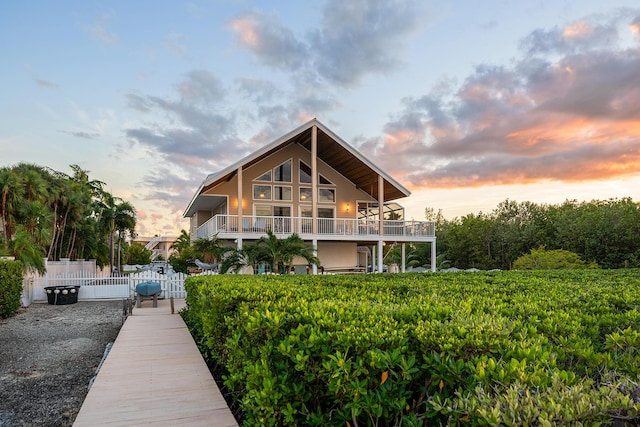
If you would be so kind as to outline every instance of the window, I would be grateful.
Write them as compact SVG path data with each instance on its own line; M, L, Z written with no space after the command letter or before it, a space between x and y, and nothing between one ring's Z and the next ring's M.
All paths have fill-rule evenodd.
M301 220L301 231L304 233L311 233L313 230L312 213L313 215L312 207L310 206L300 205L299 209Z
M299 190L299 200L302 202L307 202L312 201L312 189L307 187L300 187Z
M274 194L273 195L273 200L287 201L291 201L292 199L292 187L288 186L274 186L273 189Z
M256 200L271 200L271 186L269 185L253 185L253 199Z
M254 205L255 212L255 216L272 216L272 207L269 205Z
M335 203L335 189L318 188L318 202L321 203Z
M299 178L299 183L304 183L309 184L312 182L311 177L311 167L304 163L305 162L300 161L299 164L300 169Z
M319 176L319 184L326 185L333 185L333 183L322 175L320 173Z
M269 170L262 175L255 179L257 181L271 182L272 179L271 170Z
M274 176L273 181L278 182L291 182L291 176L292 162L293 161L289 160L274 168L273 173L274 171Z
M290 217L291 215L291 207L289 206L273 206L273 216L282 217Z
M316 210L318 210L318 218L334 218L334 208L332 207L320 207Z

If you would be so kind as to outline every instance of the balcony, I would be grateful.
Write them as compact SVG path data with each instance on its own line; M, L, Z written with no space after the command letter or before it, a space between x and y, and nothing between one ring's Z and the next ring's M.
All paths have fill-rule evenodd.
M435 240L435 222L425 221L383 220L381 233L379 220L346 219L338 218L317 218L317 233L313 233L313 218L292 217L242 216L242 227L239 227L238 215L216 215L199 227L196 234L197 238L210 238L217 234L219 238L228 239L232 238L257 239L270 231L279 236L284 238L296 232L302 239L333 240L375 241L382 239L409 242L427 242Z

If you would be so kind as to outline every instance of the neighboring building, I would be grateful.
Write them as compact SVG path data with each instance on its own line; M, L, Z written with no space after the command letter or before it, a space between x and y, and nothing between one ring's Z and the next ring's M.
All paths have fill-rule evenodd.
M144 245L147 249L152 251L151 259L154 260L160 256L166 261L174 251L174 249L171 249L172 244L176 241L178 237L172 236L158 236L150 237L138 236L131 241L136 242Z
M403 259L407 242L430 242L432 251L432 270L435 270L435 253L436 243L434 223L425 221L405 221L403 208L394 201L409 196L410 192L317 120L313 119L222 171L209 175L200 186L183 215L190 219L191 239L217 237L241 248L244 243L258 239L270 230L280 238L296 233L317 248L317 255L326 271L366 271L366 266L373 265L378 272L383 270L382 248L384 244L398 243L402 245ZM382 215L378 206L383 206Z

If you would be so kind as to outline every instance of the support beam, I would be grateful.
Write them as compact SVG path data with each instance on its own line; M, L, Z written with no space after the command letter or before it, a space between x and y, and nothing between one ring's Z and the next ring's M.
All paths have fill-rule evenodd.
M238 187L237 185L238 208L237 212L238 218L238 226L237 228L239 233L243 232L242 225L243 227L243 222L242 193L243 181L242 166L239 166L237 173L237 179ZM241 242L240 238L238 242Z
M371 270L372 274L374 272L377 265L376 261L377 251L377 246L373 246L372 254L371 259Z
M405 258L406 250L406 244L403 242L401 245L401 270L399 270L403 273L406 271L405 266L406 262Z
M384 179L380 174L378 177L378 200L379 222L379 235L384 235L384 195Z
M317 156L317 126L313 124L311 131L311 174L312 196L312 232L315 236L318 232L318 228L317 205L318 189L317 187L318 183Z
M383 242L381 239L378 243L378 272L383 272L382 266L383 264Z
M436 242L434 239L431 244L431 270L432 272L436 272Z
M237 240L237 249L240 250L243 248L243 240L240 236Z
M316 258L318 254L317 247L317 239L313 239L312 241L313 251L314 256L316 256ZM318 268L314 263L312 266L312 273L313 275L317 275L318 273Z

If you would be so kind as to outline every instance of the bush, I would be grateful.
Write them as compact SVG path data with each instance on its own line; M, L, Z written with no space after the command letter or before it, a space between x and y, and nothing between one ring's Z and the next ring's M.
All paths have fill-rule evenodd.
M513 269L520 270L540 270L563 269L589 269L598 268L597 263L587 263L581 259L579 255L573 252L561 249L551 250L547 250L542 247L538 249L532 249L530 253L522 256L515 260L513 264Z
M21 261L14 261L0 260L0 317L5 318L13 316L20 306L20 299L23 287L23 277L24 269Z
M352 276L246 276L224 275L188 278L186 285L190 326L198 328L197 341L228 372L223 378L244 411L243 426L320 425L324 426L527 425L607 425L616 417L637 421L640 410L638 378L640 374L640 281L637 270L610 271L583 270L573 271L407 274Z

